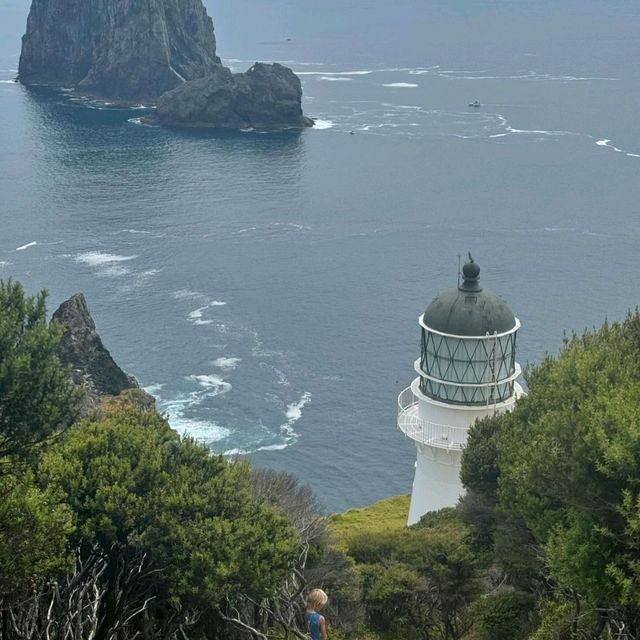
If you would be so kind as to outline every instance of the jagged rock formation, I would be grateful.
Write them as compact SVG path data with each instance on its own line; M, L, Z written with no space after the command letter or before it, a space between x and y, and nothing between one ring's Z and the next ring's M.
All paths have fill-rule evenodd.
M135 378L125 373L115 362L101 340L83 294L79 293L62 303L53 315L52 320L59 322L64 326L64 333L58 351L58 355L62 363L69 367L74 382L85 391L85 397L82 404L84 409L92 408L97 405L101 396L117 396L122 393L129 393L131 389L136 389L135 398L136 404L150 407L154 405L155 400L140 388Z
M312 126L313 122L303 116L301 105L302 90L300 81L291 70L278 64L269 65L257 63L246 73L236 75L221 65L217 56L213 24L200 0L32 0L19 66L19 80L25 84L42 84L75 89L78 93L124 102L160 103L155 121L168 125L232 128L252 128L268 129Z
M228 69L221 66L205 77L185 83L166 93L159 100L156 117L159 122L166 125L196 127L273 129L288 128L300 128L314 125L312 121L304 116L301 107L302 89L300 80L290 69L279 64L257 63L245 73L234 74Z
M32 0L26 33L23 37L18 79L25 84L43 84L70 87L86 94L124 101L154 101L163 93L186 81L205 76L213 71L220 62L217 56L213 24L200 0Z

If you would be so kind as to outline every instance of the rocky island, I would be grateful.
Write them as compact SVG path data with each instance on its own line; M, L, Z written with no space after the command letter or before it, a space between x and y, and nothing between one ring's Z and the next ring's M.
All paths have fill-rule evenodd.
M219 65L214 72L200 79L182 84L161 96L158 105L156 119L161 124L177 126L203 127L273 129L312 126L313 122L304 116L301 107L302 88L300 80L290 69L279 64L257 63L245 73L234 74L227 68Z
M301 105L302 90L300 81L290 69L277 64L270 65L257 63L246 73L234 74L222 64L217 54L213 23L201 0L120 0L116 3L106 3L101 0L32 0L26 33L23 37L18 79L25 85L43 85L70 89L79 94L124 103L158 104L157 122L177 126L233 128L303 128L314 123L303 115Z

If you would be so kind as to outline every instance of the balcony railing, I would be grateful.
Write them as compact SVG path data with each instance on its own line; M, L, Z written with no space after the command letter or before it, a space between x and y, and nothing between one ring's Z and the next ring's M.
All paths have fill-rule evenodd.
M468 430L466 427L457 427L439 424L419 418L418 413L418 400L409 386L398 396L398 428L408 437L423 444L442 449L457 450L463 449L466 443Z

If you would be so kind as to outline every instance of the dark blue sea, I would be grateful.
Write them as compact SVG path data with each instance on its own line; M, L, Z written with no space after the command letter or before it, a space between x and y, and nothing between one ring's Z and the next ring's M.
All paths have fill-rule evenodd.
M291 471L313 487L329 512L410 491L416 451L395 427L397 394L410 383L419 348L417 318L437 292L457 285L458 256L470 251L482 268L482 283L506 297L520 320L519 362L533 362L561 347L564 333L621 318L640 301L640 3L627 1L421 0L324 0L221 0L207 3L216 26L220 56L236 70L245 70L256 60L285 62L301 75L306 114L319 119L316 130L265 134L181 132L140 125L145 106L128 110L13 84L28 8L27 0L0 0L0 278L19 278L31 292L47 287L51 310L74 292L84 291L103 339L117 361L153 393L175 429L196 435L215 451L250 457L255 464Z

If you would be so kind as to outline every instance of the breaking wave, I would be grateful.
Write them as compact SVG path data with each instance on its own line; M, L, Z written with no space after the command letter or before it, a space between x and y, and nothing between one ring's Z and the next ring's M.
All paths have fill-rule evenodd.
M15 251L22 251L33 246L35 246L38 244L37 241L33 241L21 246L20 246L15 249Z
M127 262L136 259L138 255L129 256L125 256L106 253L95 251L90 251L79 254L75 256L75 262L84 264L94 267L116 263Z
M232 370L237 368L242 359L238 357L220 357L210 363L215 367L226 370Z

